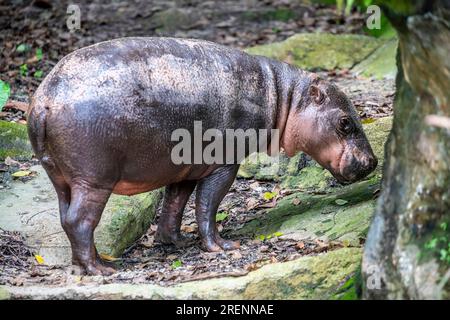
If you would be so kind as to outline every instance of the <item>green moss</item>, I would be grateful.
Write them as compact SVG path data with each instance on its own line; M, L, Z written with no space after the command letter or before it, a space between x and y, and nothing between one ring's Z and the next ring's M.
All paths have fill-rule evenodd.
M6 288L5 290L6 286L5 288L1 286L0 287L0 301L2 300L6 300L10 299L10 294Z
M317 191L323 190L327 188L329 184L329 180L332 179L331 173L318 165L314 165L302 169L298 174L294 175L286 175L282 183L282 187L287 188L294 189L298 188L303 189L314 189Z
M332 300L360 300L362 295L362 283L361 270L361 266L358 266L354 273L349 276L346 281L338 286L335 293L331 297Z
M378 79L388 78L389 79L394 79L396 75L397 71L396 62L396 54L398 43L397 39L392 39L380 47L366 59L361 62L351 70L357 74L361 74L368 77L374 77Z
M387 139L392 127L392 117L384 117L377 120L371 123L365 124L363 125L364 131L378 160L378 166L374 173L373 173L368 177L372 177L375 175L381 175L384 162L384 152L385 146Z
M29 160L33 156L33 152L28 138L27 129L25 125L0 120L0 160L4 160L8 156L15 159L22 160Z
M322 70L349 69L364 59L386 41L370 37L358 35L335 35L323 33L307 33L295 35L282 42L253 47L246 50L249 54L261 55L290 63L304 69L313 70Z

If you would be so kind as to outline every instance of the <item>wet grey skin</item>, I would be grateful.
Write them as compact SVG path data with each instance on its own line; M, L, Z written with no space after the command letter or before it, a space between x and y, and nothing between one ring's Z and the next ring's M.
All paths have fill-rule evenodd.
M378 162L362 129L357 113L348 98L334 85L312 74L285 63L258 56L251 56L241 51L205 41L169 38L122 38L93 45L76 51L63 58L42 82L33 97L28 117L28 131L33 148L50 178L58 195L61 223L71 243L73 260L87 274L111 274L115 270L100 259L94 245L93 234L110 194L132 195L167 186L157 232L160 242L181 245L185 244L179 232L184 208L191 193L196 189L196 215L202 246L208 251L228 250L238 248L240 243L221 238L216 228L215 217L219 205L235 178L239 164L174 164L171 160L171 150L179 142L170 140L174 129L184 128L193 134L193 121L202 121L203 129L215 128L223 132L227 129L278 129L280 133L280 145L290 157L300 151L310 155L326 168L340 181L348 183L362 178L374 170Z

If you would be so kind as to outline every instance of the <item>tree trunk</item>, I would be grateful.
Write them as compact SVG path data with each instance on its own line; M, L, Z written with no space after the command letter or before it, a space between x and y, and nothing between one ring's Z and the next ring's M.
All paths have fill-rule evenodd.
M379 1L383 10L397 31L399 39L397 61L398 69L393 128L385 148L386 158L381 194L367 240L363 260L363 297L367 299L450 299L450 105L450 0L426 1L404 1Z

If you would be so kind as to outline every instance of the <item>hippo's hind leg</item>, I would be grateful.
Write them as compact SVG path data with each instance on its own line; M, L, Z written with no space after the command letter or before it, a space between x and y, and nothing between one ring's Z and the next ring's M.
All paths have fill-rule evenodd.
M67 214L69 207L71 199L71 190L69 185L65 180L60 170L52 163L49 164L42 160L41 163L43 167L46 171L54 187L57 194L58 200L61 224Z
M112 191L112 188L100 188L84 182L79 182L72 185L71 192L71 200L69 208L66 215L62 219L63 228L67 234L71 243L72 251L72 263L81 267L86 274L97 275L108 275L114 273L114 269L106 265L98 255L94 243L94 231L100 220L104 208Z
M198 182L196 197L196 217L200 235L202 239L202 243L207 251L212 251L231 250L239 248L239 242L231 241L222 239L219 234L216 227L216 214L220 203L228 191L234 180L238 171L239 165L230 165L218 168L211 174Z
M164 244L173 244L179 247L185 246L185 241L181 235L180 230L184 209L186 204L196 185L197 181L183 181L166 186L163 204L159 220L156 238Z

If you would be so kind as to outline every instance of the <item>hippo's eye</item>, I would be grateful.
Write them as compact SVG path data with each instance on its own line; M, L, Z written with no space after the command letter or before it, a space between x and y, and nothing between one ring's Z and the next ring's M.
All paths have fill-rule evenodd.
M352 132L354 128L353 123L350 118L345 117L343 119L342 117L339 121L338 131L342 133L343 134L349 134Z

